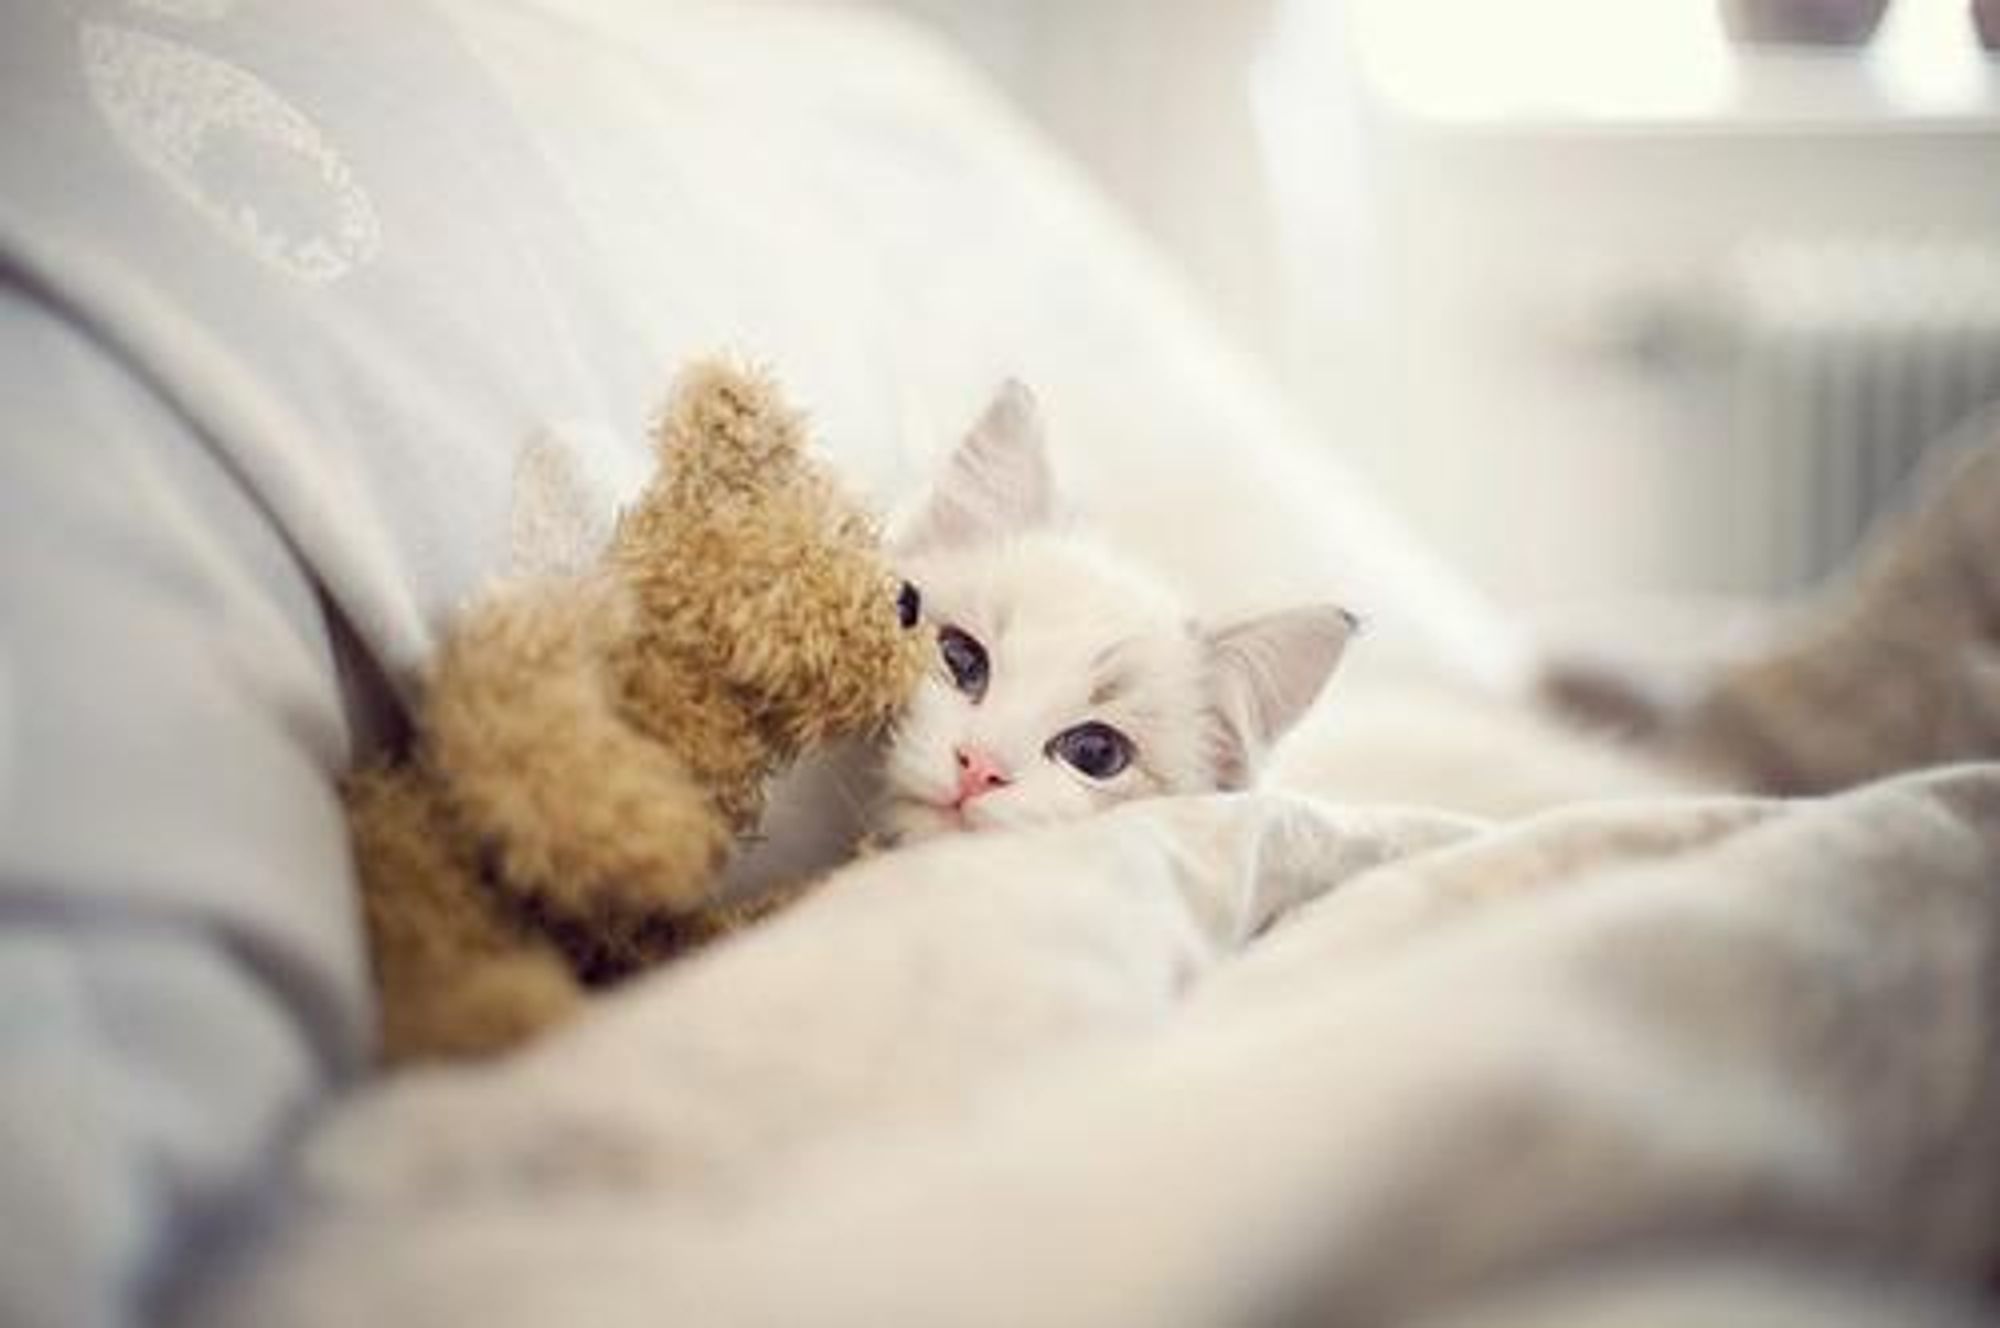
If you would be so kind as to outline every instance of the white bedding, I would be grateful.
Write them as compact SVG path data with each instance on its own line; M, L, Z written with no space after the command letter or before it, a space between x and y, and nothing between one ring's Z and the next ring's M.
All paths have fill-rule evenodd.
M850 7L602 0L208 0L0 11L0 1211L0 1320L13 1324L373 1324L1218 1323L1302 1319L1562 1322L1690 1297L1730 1325L1752 1304L1823 1324L1852 1309L1945 1323L1992 1252L1995 771L1961 769L1802 806L1675 799L1585 806L1512 826L1360 807L1390 798L1497 815L1670 781L1464 696L1388 703L1347 671L1284 768L1327 806L1276 795L1151 807L1022 839L955 844L860 865L778 924L629 991L557 1042L506 1066L355 1091L370 1011L334 780L381 735L443 617L489 576L569 559L646 466L642 422L676 363L723 346L771 362L842 466L880 498L902 491L1005 373L1035 382L1083 505L1215 614L1341 596L1371 619L1358 667L1505 678L1522 660L1512 626L1376 503L1223 348L1158 265L1050 152L940 51Z
M628 989L558 1040L491 1069L419 1072L344 1103L314 1129L285 1205L187 1311L189 1324L1039 1324L1375 1323L1435 1314L1470 1324L1539 1304L1526 1323L1799 1321L1956 1322L1973 1311L1938 1288L1982 1273L1996 1252L2000 1103L1992 1049L2000 1032L2000 766L1919 774L1816 803L1690 798L1598 804L1502 826L1418 811L1354 811L1274 793L1136 805L1100 820L1013 837L949 842L861 862L772 926Z

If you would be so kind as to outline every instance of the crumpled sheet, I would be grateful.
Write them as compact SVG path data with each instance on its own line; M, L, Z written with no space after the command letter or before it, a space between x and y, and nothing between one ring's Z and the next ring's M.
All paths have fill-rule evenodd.
M628 988L564 1034L504 1064L413 1073L339 1103L307 1137L286 1188L180 1306L184 1322L220 1325L1037 1325L1970 1323L2000 1235L2000 765L1917 773L1819 801L1681 797L1591 804L1501 825L1415 810L1343 808L1277 793L1151 802L1087 822L1013 836L954 840L862 861L771 925Z

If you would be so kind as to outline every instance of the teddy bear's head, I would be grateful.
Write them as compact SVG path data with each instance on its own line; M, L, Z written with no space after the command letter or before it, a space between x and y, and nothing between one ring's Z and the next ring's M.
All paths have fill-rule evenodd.
M781 753L882 724L907 700L928 663L916 594L892 570L874 522L806 452L801 424L763 377L724 365L704 364L684 375L659 425L664 489L642 518L658 529L621 531L621 543L640 552L626 564L660 640L717 683L730 701L751 713L768 742Z

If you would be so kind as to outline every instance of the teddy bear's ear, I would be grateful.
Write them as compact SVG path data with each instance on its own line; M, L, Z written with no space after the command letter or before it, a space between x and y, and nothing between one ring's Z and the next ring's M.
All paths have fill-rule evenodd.
M719 360L699 361L682 373L655 429L662 462L678 491L697 501L706 493L733 492L746 493L768 488L795 469L805 448L801 419L785 404L767 374Z

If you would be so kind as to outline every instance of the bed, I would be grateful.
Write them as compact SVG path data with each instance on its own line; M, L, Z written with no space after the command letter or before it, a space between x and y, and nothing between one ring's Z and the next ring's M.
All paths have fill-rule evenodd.
M1210 329L1163 264L972 73L914 31L847 6L461 0L138 0L87 8L12 6L0 20L0 908L1 1320L11 1324L1285 1324L1972 1323L2000 1236L1995 1031L2000 923L2000 768L1978 762L1911 772L1824 798L1780 800L1706 791L1551 725L1521 702L1533 655L1522 633L1381 504ZM765 927L621 990L561 1036L496 1065L370 1077L366 967L335 781L391 741L439 623L490 578L584 559L645 468L644 423L679 362L719 349L769 364L840 469L886 508L906 493L1004 375L1035 383L1079 506L1219 615L1328 595L1364 612L1371 632L1262 789L860 861Z

